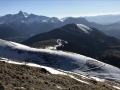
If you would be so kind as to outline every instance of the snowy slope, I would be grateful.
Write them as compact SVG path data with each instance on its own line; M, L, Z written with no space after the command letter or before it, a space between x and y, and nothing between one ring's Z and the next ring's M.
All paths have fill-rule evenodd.
M79 28L85 32L83 33L86 33L91 34L89 33L93 30L92 29L82 24L76 24L78 27Z
M104 63L88 57L81 55L73 53L60 51L56 51L47 49L39 49L31 48L27 46L22 45L17 43L12 42L3 40L0 40L0 57L8 58L13 59L24 61L32 62L35 63L46 66L54 68L56 68L67 71L71 71L80 74L87 75L93 77L97 77L103 79L108 79L113 80L120 81L120 69L119 69L115 67Z

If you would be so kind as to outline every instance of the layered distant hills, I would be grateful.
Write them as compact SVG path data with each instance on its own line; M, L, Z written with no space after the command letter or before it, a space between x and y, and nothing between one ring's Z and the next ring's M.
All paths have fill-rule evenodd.
M85 18L89 21L94 22L101 24L110 24L115 23L120 21L120 14L109 14L107 15L101 15L91 16L87 16L83 17Z
M23 42L24 44L29 45L30 45L36 42L45 40L54 39L59 39L59 38L67 41L72 42L76 44L82 45L83 46L90 45L92 46L97 45L97 44L102 46L102 45L106 46L104 45L118 45L120 44L118 39L117 39L113 37L108 36L102 32L94 28L91 28L82 24L68 24L62 27L58 28L57 28L45 33L39 34L36 35Z
M116 20L116 23L112 22L114 23L108 25L104 25L98 24L92 21L93 20L86 21L89 20L85 17L77 17L79 18L72 17L68 17L63 20L61 20L56 17L50 17L38 15L33 14L29 14L25 12L20 11L19 13L15 14L8 14L4 16L1 16L0 19L0 26L3 27L8 27L15 30L20 33L26 36L30 37L32 35L46 32L56 28L58 28L67 24L75 23L79 24L83 24L90 27L96 28L104 32L108 35L114 36L119 38L119 32L120 34L119 28L120 30L120 24L118 20L115 19L114 21ZM116 33L113 33L115 29Z

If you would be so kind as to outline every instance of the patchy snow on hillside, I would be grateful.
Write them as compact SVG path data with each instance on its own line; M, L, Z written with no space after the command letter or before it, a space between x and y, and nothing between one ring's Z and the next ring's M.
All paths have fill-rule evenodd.
M79 28L84 31L84 33L90 34L90 30L91 31L93 30L87 26L86 26L82 24L76 24L78 27Z
M35 63L40 65L43 66L54 68L66 71L75 72L73 73L81 74L85 76L85 75L91 77L95 77L97 81L98 80L97 78L101 79L105 79L119 81L120 83L120 69L111 65L101 62L92 58L88 57L78 54L67 52L54 50L44 49L39 49L33 48L23 45L13 42L2 40L0 38L0 57L16 60L25 61ZM59 45L62 45L61 40L58 40ZM35 66L35 64L29 64L29 65L33 66L31 65ZM55 70L54 73L56 73ZM51 69L50 71L52 71Z
M25 12L23 12L24 17L26 17L26 18L30 15Z
M59 39L57 39L56 43L57 41L58 45L50 46L46 47L46 49L57 50L58 47L64 47L64 44L67 44L69 42Z
M68 75L66 74L65 73L54 69L49 67L36 64L32 63L20 62L13 61L9 59L4 58L0 58L1 60L0 61L3 61L7 63L19 65L25 65L35 67L44 68L52 74L57 74Z
M95 80L100 82L104 82L105 80L106 79L102 79L95 77L89 77Z
M55 48L60 47L64 46L64 42L66 44L69 42L59 39L57 39L57 42L59 44L54 46L57 47Z
M88 82L78 79L72 75L67 75L70 77L82 83L89 84Z
M120 90L120 87L114 86L113 85L114 88Z

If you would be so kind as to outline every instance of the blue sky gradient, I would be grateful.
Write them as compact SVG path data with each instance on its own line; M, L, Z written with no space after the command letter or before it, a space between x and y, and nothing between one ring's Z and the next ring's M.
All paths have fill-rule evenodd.
M54 16L59 18L69 16L77 17L82 16L100 15L109 14L120 14L120 0L0 0L0 16L2 16L6 14L15 14L19 12L21 9L23 12L27 12L28 14L33 13L38 15L42 15L52 17Z

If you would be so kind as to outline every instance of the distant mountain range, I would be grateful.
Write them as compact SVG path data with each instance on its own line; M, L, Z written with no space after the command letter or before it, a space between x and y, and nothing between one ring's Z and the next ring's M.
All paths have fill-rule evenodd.
M8 14L4 16L1 16L0 19L0 26L4 27L8 27L14 29L20 33L23 34L33 34L38 33L45 32L49 30L57 27L57 23L60 23L61 22L58 18L54 17L50 17L52 18L44 16L40 16L33 14L28 14L25 12L20 11L18 14L15 14L11 15L13 14Z
M85 16L84 18L91 22L95 22L101 24L110 24L115 23L119 21L120 21L120 14L107 14L109 15L104 15L90 16Z
M13 14L8 14L4 16L0 17L0 23L3 24L3 23L7 25L9 25L13 23L17 24L18 25L22 23L29 24L36 22L42 22L55 23L59 22L61 21L57 18L53 17L52 18L44 16L40 16L33 14L28 14L25 12L20 11L18 14L15 14L11 15Z
M102 15L90 16L82 16L83 19L84 18L90 22L94 22L99 24L106 25L118 22L120 22L120 14L110 14L106 15ZM63 20L63 21L68 18L70 17L64 17L60 19ZM77 18L81 18L82 17L75 17Z
M108 25L103 25L95 23L96 22L86 21L88 20L84 18L86 17L77 17L79 18L69 17L63 19L65 20L61 20L56 17L39 16L39 15L32 14L28 14L25 12L20 11L18 14L8 14L4 16L1 16L0 19L0 27L7 27L15 30L21 34L22 35L29 37L32 35L38 34L41 33L47 32L53 29L58 28L67 24L75 23L79 24L83 24L90 27L96 28L104 32L108 35L111 35L119 38L120 37L119 34L120 24L118 20L116 23L115 23ZM117 35L114 33L110 33L115 30L116 30L117 31Z

